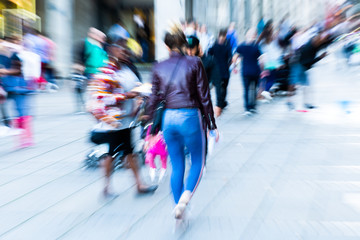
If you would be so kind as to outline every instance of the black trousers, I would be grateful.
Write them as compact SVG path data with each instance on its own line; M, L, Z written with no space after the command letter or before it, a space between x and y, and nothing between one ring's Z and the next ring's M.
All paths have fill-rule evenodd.
M227 93L227 89L229 82L229 78L222 78L220 83L215 86L216 87L217 103L216 105L222 109L226 107L228 104L226 100Z

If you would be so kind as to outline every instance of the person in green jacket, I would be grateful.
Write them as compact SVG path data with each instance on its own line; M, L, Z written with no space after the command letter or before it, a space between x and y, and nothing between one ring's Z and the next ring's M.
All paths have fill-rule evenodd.
M93 74L97 73L99 68L105 66L105 65L108 60L108 56L103 46L106 40L106 35L98 29L91 27L88 32L88 36L86 39L84 43L84 50L83 48L85 70L84 72L86 76L90 76Z

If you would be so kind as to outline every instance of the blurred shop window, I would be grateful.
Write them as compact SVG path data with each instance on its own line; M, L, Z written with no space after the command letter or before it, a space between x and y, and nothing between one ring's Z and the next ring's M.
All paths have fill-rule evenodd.
M35 29L39 31L41 31L41 18L38 16L26 10L22 9L5 9L1 12L3 12L4 22L4 35L7 36L13 36L20 37L23 35L24 27L26 28L30 28Z

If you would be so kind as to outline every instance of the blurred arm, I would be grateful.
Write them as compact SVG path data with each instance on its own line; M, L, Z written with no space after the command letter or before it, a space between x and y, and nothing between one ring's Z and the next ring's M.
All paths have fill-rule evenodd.
M202 113L204 116L207 126L210 130L218 128L217 127L215 121L213 107L210 96L210 91L208 82L204 68L202 63L200 59L198 59L196 63L196 68L197 74L196 72L197 91L200 104L200 109Z
M157 105L160 101L160 97L159 93L160 89L160 79L156 71L156 69L153 70L152 79L152 93L150 96L148 105L146 111L146 115L150 115L150 119L152 119L155 109Z
M90 99L88 105L88 109L91 114L98 120L106 123L116 127L119 125L118 120L115 116L107 114L106 109L107 107L114 106L126 100L127 99L125 94L121 94L117 93L115 94L108 91L106 87L106 83L99 80L94 79L90 84ZM116 116L119 117L121 116Z

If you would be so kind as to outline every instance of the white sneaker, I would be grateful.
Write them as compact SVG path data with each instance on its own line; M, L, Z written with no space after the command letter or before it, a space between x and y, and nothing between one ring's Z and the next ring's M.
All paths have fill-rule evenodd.
M280 85L278 84L274 84L270 89L271 92L274 92L279 89Z
M267 100L271 101L273 98L271 96L270 92L266 91L264 91L261 93L261 97L262 96Z
M251 116L253 114L249 111L245 111L242 115L245 116Z
M156 174L156 169L154 168L150 168L149 171L149 175L152 182L154 182Z
M183 217L183 215L190 200L191 196L191 192L187 190L188 191L184 191L180 198L179 202L178 203L175 207L173 213L174 211L175 219L182 219Z
M8 136L8 135L10 128L6 126L0 126L0 137L4 137Z
M25 130L16 128L12 128L5 126L0 126L0 137L5 137L10 136L19 135Z
M257 101L260 103L267 104L271 103L270 102L270 101L266 99L261 99Z
M166 172L166 169L162 168L160 169L159 180L157 181L161 182L165 176Z
M52 93L58 92L59 88L56 84L51 83L47 83L45 89L46 87L46 90L47 92Z
M8 134L10 135L8 136L13 136L22 134L24 131L24 129L16 128L10 128Z

